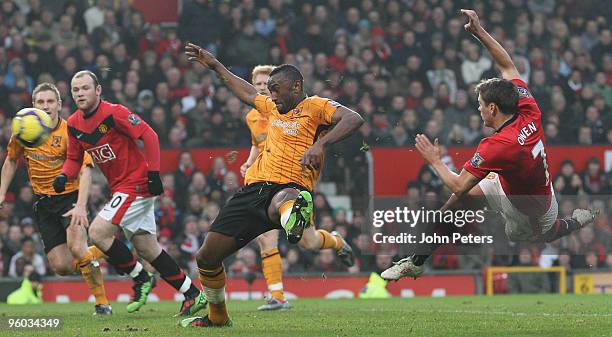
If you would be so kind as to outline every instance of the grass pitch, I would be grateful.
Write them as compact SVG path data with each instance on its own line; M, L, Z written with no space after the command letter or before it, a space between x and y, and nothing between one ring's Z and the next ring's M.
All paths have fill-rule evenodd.
M612 297L608 295L591 296L555 295L514 295L516 296L424 298L377 300L320 300L304 299L291 301L294 309L280 312L257 312L256 308L262 301L228 301L228 309L235 326L229 328L182 328L176 324L179 319L172 317L178 310L179 302L164 302L150 303L134 314L127 314L124 303L112 303L115 315L103 318L92 316L93 305L85 303L57 304L46 304L35 306L10 306L0 303L0 319L4 321L3 326L9 316L53 316L63 318L63 327L59 331L39 330L0 330L0 336L177 336L339 336L379 336L383 337L402 336L612 336Z

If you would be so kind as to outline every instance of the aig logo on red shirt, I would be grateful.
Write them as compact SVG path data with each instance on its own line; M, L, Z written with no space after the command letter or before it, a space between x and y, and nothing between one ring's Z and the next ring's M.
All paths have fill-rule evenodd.
M112 160L116 158L116 156L109 144L108 143L103 145L96 147L88 149L87 152L91 155L95 162L95 163L99 164L107 162Z

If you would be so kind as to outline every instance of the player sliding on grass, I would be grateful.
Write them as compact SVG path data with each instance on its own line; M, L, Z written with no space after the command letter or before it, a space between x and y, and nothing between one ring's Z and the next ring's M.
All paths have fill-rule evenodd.
M262 270L271 296L265 305L258 307L258 310L284 310L292 308L285 296L284 297L282 278L282 262L278 246L279 230L275 229L259 235L256 239L260 249L262 264ZM248 168L254 163L256 158L265 150L265 143L267 136L270 113L260 112L253 107L247 114L245 119L251 135L252 144L248 159L240 168L241 175L244 177ZM254 68L252 72L252 83L259 94L271 96L267 86L270 74L275 67L268 65L259 65Z
M570 219L557 219L558 208L547 166L544 135L541 120L541 113L525 82L520 79L520 75L507 52L480 24L478 17L474 10L460 10L468 19L465 29L472 34L487 48L500 70L502 78L485 79L476 87L479 103L479 110L485 126L496 129L495 134L481 141L472 159L466 163L459 175L452 172L442 163L437 138L433 145L425 135L416 135L416 147L423 157L434 169L443 182L453 193L441 210L457 208L460 203L471 203L484 197L489 208L500 211L505 221L505 231L511 241L552 242L592 222L597 214L589 210L575 209ZM423 264L429 255L413 255L397 262L380 275L387 280L396 280L407 276L416 278L423 273ZM446 229L453 224L439 224L429 228L431 233L437 229Z
M252 85L233 74L211 54L197 45L188 44L185 51L189 59L215 71L232 92L245 103L255 107L260 113L269 114L270 120L264 149L246 172L245 185L223 207L214 221L197 256L200 280L209 302L209 316L186 319L182 322L182 326L226 326L231 324L225 305L225 272L222 265L223 260L261 234L274 229L284 229L291 243L299 242L302 247L313 250L334 248L344 263L351 266L354 262L351 249L341 237L322 230L315 230L311 224L313 208L311 192L319 175L326 147L347 137L362 125L363 119L355 112L331 100L315 96L307 97L303 90L303 77L297 68L291 65L282 65L272 70L267 84L271 97L260 95Z
M0 209L4 203L7 190L13 179L18 166L18 160L22 155L26 160L29 179L36 197L34 212L37 228L41 235L45 251L51 267L58 275L71 275L79 269L95 299L95 315L111 315L112 311L105 293L102 275L97 261L105 255L95 246L87 248L87 233L86 228L88 223L86 207L91 181L91 168L93 164L90 156L86 155L83 161L84 165L76 167L75 175L81 172L80 179L66 185L64 191L58 194L50 187L54 177L60 173L66 156L68 141L67 122L59 116L62 104L59 92L55 85L46 82L38 85L33 91L32 98L33 106L48 113L52 121L52 131L45 143L37 147L24 147L12 136L9 141L7 155L2 168L0 187Z
M85 152L89 153L109 182L112 194L111 199L94 219L89 229L90 236L95 245L108 256L108 261L121 273L130 275L134 281L134 297L127 307L129 313L139 310L145 303L153 285L153 275L146 272L124 243L114 238L118 226L122 228L126 236L133 244L138 254L160 272L162 278L185 296L179 314L190 315L206 306L206 299L170 256L157 243L154 209L154 199L164 191L159 175L160 155L158 137L154 130L137 115L130 112L126 107L101 100L102 89L95 74L89 71L80 71L73 76L71 83L72 98L79 109L68 118L69 144L66 161L63 166L62 173L55 178L53 186L57 193L64 192L69 179L75 178L82 164ZM144 142L144 151L140 150L136 142L137 138Z

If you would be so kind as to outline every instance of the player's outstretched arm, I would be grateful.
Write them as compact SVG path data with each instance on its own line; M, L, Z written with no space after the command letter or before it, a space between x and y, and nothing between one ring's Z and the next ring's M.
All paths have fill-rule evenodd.
M250 106L254 106L254 102L257 92L253 85L232 73L220 62L212 54L201 47L191 43L188 43L185 48L185 53L188 57L189 61L201 63L201 65L214 71L215 71L228 88L242 101Z
M79 186L77 201L74 207L63 215L65 217L71 217L70 225L84 226L85 228L89 227L89 224L87 216L87 204L91 183L92 167L86 166L81 169L80 175Z
M18 167L18 164L16 160L12 159L7 156L2 167L0 178L0 209L3 206L8 189L14 177L16 171Z
M481 26L478 16L474 10L461 9L461 13L467 17L468 21L464 26L465 30L475 36L488 50L501 72L502 78L508 80L515 79L519 79L520 75L507 51Z
M332 117L332 125L335 125L333 129L314 143L304 154L301 159L301 164L304 166L311 167L315 169L318 169L320 165L320 160L327 147L328 146L340 141L353 133L364 123L364 119L356 112L343 106L338 106Z
M66 155L66 159L63 164L62 171L54 180L52 185L56 193L62 193L65 189L65 185L69 179L75 179L79 173L84 159L84 150L79 143L79 142L69 131L68 144Z
M147 130L142 134L141 139L143 140L145 157L148 165L148 191L153 195L161 195L163 192L163 185L159 174L160 168L160 156L159 140L155 131L149 126L146 123Z
M248 160L247 158L246 162L241 165L240 170L242 177L244 177L246 173L246 170L253 164L260 153L260 152L257 146L253 145L252 146L249 155Z
M452 191L458 198L469 192L481 179L473 175L464 168L459 175L448 169L448 167L441 161L440 150L437 139L436 138L433 145L424 134L417 134L415 141L415 146L427 163L431 165L446 187Z

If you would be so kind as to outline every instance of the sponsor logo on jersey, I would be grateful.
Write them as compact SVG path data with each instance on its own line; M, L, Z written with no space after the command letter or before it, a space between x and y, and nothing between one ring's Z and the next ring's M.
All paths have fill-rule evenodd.
M519 94L519 96L523 98L530 97L530 92L526 88L519 86L517 86L517 90Z
M141 118L137 115L135 114L131 114L128 116L128 120L132 125L136 126L137 125L141 122Z
M272 126L279 127L283 129L283 133L289 135L295 135L299 134L299 130L300 124L298 121L283 121L279 119L274 119L271 124Z
M484 158L483 158L478 154L480 153L475 153L473 157L470 162L473 167L478 168L479 168L482 163L484 162Z
M88 149L87 151L92 157L95 162L95 163L99 164L107 162L116 159L116 156L114 152L108 143L103 145L96 147Z
M295 108L293 111L292 117L299 117L302 111L302 110L301 106L300 108Z
M99 129L100 133L105 134L107 133L109 129L107 125L103 124L101 124L98 127L98 131Z

